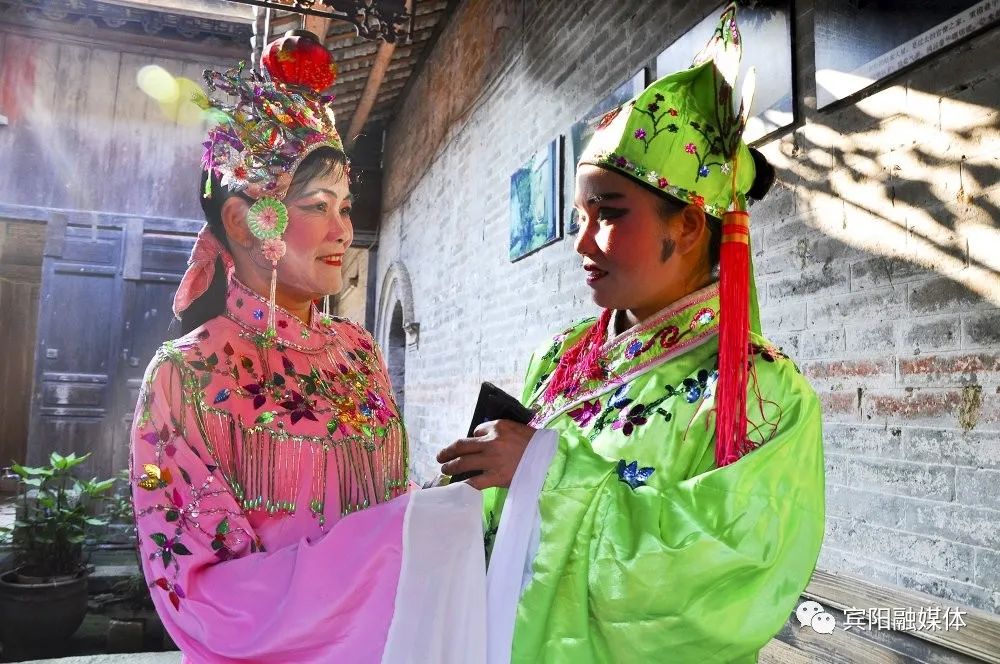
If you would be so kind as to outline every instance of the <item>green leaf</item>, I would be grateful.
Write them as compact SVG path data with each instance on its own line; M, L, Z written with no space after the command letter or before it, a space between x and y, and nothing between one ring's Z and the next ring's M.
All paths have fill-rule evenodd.
M214 368L218 363L218 356L214 351L207 359L206 361L210 368Z
M52 470L47 468L22 466L18 464L14 464L11 469L17 474L24 478L31 476L39 476L50 477L54 474Z
M175 542L172 546L172 550L174 554L181 555L192 555L190 550L186 546L179 542Z
M258 416L255 421L255 424L269 424L274 421L275 416L273 412L269 411L265 411Z
M65 457L66 463L65 469L70 469L79 465L83 463L90 457L92 453L88 453L80 457L76 457L75 453L71 453L68 457Z
M101 493L113 488L116 479L112 478L104 481L91 483L92 484L88 493L94 494Z
M173 522L179 519L179 510L167 510L165 513L165 518L167 522Z
M163 562L165 568L173 559L173 554L168 550L164 550L162 554L162 558Z
M27 485L31 486L40 487L43 481L41 478L29 478L27 479L23 479L22 482Z
M161 533L154 533L149 536L151 540L155 543L160 547L164 547L167 543L167 538L165 534Z
M98 518L86 518L85 521L88 525L95 526L104 526L108 524L106 520Z
M230 529L230 525L228 521L228 517L226 517L216 526L216 535L224 535L229 533Z
M198 360L194 360L189 362L191 367L197 370L204 371L208 370L208 367L205 362Z
M327 430L329 434L333 434L338 429L340 425L339 421L335 418L331 418L327 423Z
M217 551L223 547L223 543L221 541L217 540L213 540L211 543L211 547L213 551Z
M206 373L201 376L199 380L199 384L201 388L205 388L211 383L212 379L212 374Z
M53 451L50 455L50 464L54 467L60 469L64 469L67 465L67 461L66 457L62 456L57 452Z

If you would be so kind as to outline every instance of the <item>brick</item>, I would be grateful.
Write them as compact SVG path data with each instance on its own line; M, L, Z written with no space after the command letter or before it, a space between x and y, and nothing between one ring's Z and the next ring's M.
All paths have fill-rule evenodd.
M824 449L828 452L842 453L868 457L873 456L899 458L901 451L903 434L901 429L897 427L858 425L851 425L835 423L829 423L824 426Z
M856 420L860 415L860 390L855 391L851 390L835 391L819 390L817 394L820 402L824 420L849 421Z
M979 506L1000 510L1000 470L979 469L960 467L956 469L955 483L956 487L956 501L966 505Z
M972 580L972 570L959 575L958 579L945 577L939 574L931 574L915 570L900 568L897 574L898 584L903 588L927 594L946 602L943 608L956 607L971 607L995 613L1000 605L1000 595L992 597L989 590L962 580ZM930 606L935 603L929 601L926 605Z
M975 314L963 317L962 322L962 344L963 348L993 347L1000 346L1000 311L989 311L979 314Z
M816 331L810 330L804 331L801 335L799 346L799 356L803 359L810 359L834 356L841 354L846 348L846 332L842 329Z
M842 389L850 387L863 387L868 388L880 386L891 387L895 381L895 360L891 358L866 358L846 360L817 360L800 363L800 370L814 385L829 386L834 389Z
M900 288L887 288L870 290L831 297L818 298L808 302L808 323L810 327L830 326L860 319L872 322L888 322L897 319L905 309L905 291Z
M854 263L850 266L851 290L861 290L895 285L907 281L925 277L933 272L907 258L900 256L879 256Z
M993 384L1000 380L1000 353L943 353L931 355L924 355L914 358L900 358L899 363L899 372L902 385L940 386Z
M1000 511L963 505L935 501L911 500L904 512L902 527L908 531L947 538L972 545L1000 549Z
M961 466L971 466L1000 469L1000 432L965 431L952 429L913 428L907 427L902 429L903 436L901 447L904 459Z
M976 308L989 308L995 305L962 283L952 279L941 277L921 282L911 286L909 293L909 310L915 314L923 314L953 312L964 313L969 309Z
M993 550L988 550L980 549L976 551L974 581L978 586L995 591L1000 589L1000 552Z
M979 386L967 386L961 389L929 388L907 388L866 392L862 396L861 412L864 419L877 422L899 421L913 424L922 423L941 426L959 426L966 430L996 421L998 415L995 402L984 408L983 391Z
M846 487L828 483L826 494L826 514L846 519L852 519L888 527L899 528L903 527L908 505L912 501L908 498L862 490L855 487Z
M954 495L955 469L950 467L874 458L859 458L847 455L828 452L826 458L828 482L845 486L861 486L889 494L930 498L941 500L951 500Z
M799 334L795 332L789 332L791 333L773 335L768 339L788 356L793 358L798 357L800 353L799 342Z
M817 567L826 570L836 570L843 573L855 575L879 583L896 585L897 566L890 563L872 558L871 552L854 550L846 545L842 548L824 542L820 554Z
M900 352L908 352L917 355L935 350L950 350L959 348L961 328L961 320L953 315L948 317L928 320L921 318L901 324L901 341Z
M894 325L887 323L883 323L875 325L853 325L845 326L846 338L846 349L849 353L856 354L884 353L893 351L897 348L896 339L896 333Z
M848 546L878 559L892 561L901 566L924 572L944 574L963 582L971 581L975 549L970 546L937 538L923 536L859 521L827 516L827 541L841 548Z
M828 263L820 267L801 270L790 276L775 278L768 287L769 297L785 299L824 294L846 293L849 289L848 269L844 267L834 267Z
M780 332L785 332L804 329L806 324L806 307L804 303L777 306L772 303L768 306L761 309L761 325L765 336Z
M802 214L786 217L768 225L763 232L763 243L758 243L757 247L773 247L796 243L800 241L810 241L817 233L816 228L811 224L809 215Z

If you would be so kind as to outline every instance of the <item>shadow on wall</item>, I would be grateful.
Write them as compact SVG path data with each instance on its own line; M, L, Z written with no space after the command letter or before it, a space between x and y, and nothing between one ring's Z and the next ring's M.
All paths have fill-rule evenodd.
M876 379L838 396L827 392L824 404L836 413L858 416L862 421L951 416L963 430L998 423L994 383L1000 373L1000 356L986 352L958 355L944 351L996 347L1000 340L995 309L1000 305L998 174L998 110L980 99L996 97L997 81L987 77L955 87L954 96L931 94L902 84L888 88L836 114L837 126L823 123L821 115L766 151L792 196L779 196L770 206L766 200L756 209L755 260L764 299L765 331L793 346L792 353L803 359L856 352L867 356L867 363L836 367L806 362L802 369L821 387L847 386L861 378L895 373L892 365L878 366L878 353L895 355L899 372L884 391L865 389L881 383Z

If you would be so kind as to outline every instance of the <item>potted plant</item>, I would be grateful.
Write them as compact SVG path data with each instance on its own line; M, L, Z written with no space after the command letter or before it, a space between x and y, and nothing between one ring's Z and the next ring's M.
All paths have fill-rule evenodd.
M105 505L102 515L107 524L105 531L99 535L101 543L105 545L126 545L135 552L136 533L134 509L131 497L129 471L125 469L116 474L114 481L116 485L115 491L106 496Z
M14 464L11 469L18 475L20 500L17 517L12 528L6 528L2 534L12 547L15 567L0 576L0 639L6 644L24 645L67 638L79 627L87 611L87 568L84 562L83 544L89 527L105 525L104 519L91 516L91 504L113 486L114 479L81 481L73 470L91 456L61 455L53 451L48 467L30 467Z

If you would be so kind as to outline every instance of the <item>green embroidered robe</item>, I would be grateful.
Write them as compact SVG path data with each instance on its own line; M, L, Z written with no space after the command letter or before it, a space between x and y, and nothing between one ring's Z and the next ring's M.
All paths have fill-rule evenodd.
M531 358L522 402L539 410L533 425L558 431L558 447L540 492L537 549L517 610L511 661L520 663L567 662L751 662L788 619L815 566L824 531L824 470L818 397L790 359L758 335L752 335L747 417L754 450L732 465L715 467L713 392L717 378L719 289L713 285L672 305L641 324L605 342L601 357L609 379L585 382L575 395L542 402L547 380L563 355L595 322L587 319L556 337L548 350ZM507 491L490 490L486 496L487 544L498 525Z

